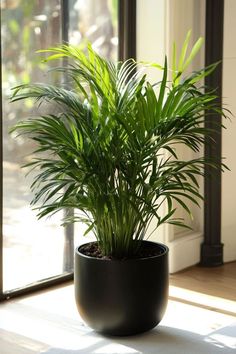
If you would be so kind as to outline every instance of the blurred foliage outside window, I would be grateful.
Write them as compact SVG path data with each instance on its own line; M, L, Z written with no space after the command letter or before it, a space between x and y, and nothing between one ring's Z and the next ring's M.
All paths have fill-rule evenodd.
M29 187L32 181L32 174L25 179L25 171L19 167L33 157L28 155L33 149L32 143L21 139L13 139L8 133L9 128L20 119L45 111L49 114L48 107L39 107L31 100L24 102L9 104L8 98L11 93L11 88L19 84L32 82L55 83L59 80L55 74L48 73L49 68L42 61L42 54L36 54L37 50L55 46L62 42L62 0L1 0L1 7L2 75L3 140L3 230L4 290L10 290L46 278L63 273L65 238L64 229L59 227L60 221L58 217L52 220L39 222L29 205L31 198ZM91 41L95 49L102 55L112 60L116 60L118 51L117 24L118 20L117 7L118 0L68 0L69 19L68 36L70 43L76 45L85 40ZM56 255L52 260L52 254Z

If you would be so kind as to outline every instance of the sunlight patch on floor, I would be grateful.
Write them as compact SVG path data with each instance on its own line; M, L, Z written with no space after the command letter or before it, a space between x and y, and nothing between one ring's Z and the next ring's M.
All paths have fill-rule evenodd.
M187 303L196 304L194 305L199 306L201 305L212 310L223 312L234 315L236 315L236 301L233 301L226 299L210 295L209 295L194 291L179 287L173 286L171 285L169 288L169 294L171 298L177 300L182 301L186 301Z
M77 311L74 299L74 289L72 285L1 303L0 308L0 342L1 354L36 354L40 353L51 354L104 354L108 353L133 354L157 354L165 352L167 354L212 354L223 353L230 354L236 347L235 337L236 323L236 318L225 314L195 305L178 301L169 300L166 313L161 323L153 330L140 335L129 337L105 337L95 332L84 324ZM177 289L171 288L171 294Z

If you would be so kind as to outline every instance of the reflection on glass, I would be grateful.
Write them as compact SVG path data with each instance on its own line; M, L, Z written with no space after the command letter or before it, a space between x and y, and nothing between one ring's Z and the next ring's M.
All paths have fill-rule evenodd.
M1 4L2 30L2 66L3 80L2 84L3 108L3 248L3 280L4 292L70 271L73 263L73 229L60 227L62 214L58 214L47 220L37 220L37 211L30 209L31 196L29 187L33 180L33 173L25 177L26 171L19 167L32 160L28 153L34 149L33 143L22 138L14 139L8 133L9 128L20 119L48 111L46 106L37 108L34 102L30 100L24 102L9 104L8 99L11 93L11 88L21 83L36 82L57 82L56 76L46 74L45 65L41 60L41 55L36 55L35 52L61 43L61 0L41 0L37 1L21 0L3 0ZM76 45L85 40L89 40L99 53L111 59L117 59L117 0L68 0L69 14L69 42ZM81 235L83 227L78 227L77 237Z
M117 60L118 32L118 0L73 0L69 2L69 15L70 19L69 36L69 42L76 45L77 44L84 40L88 40L93 44L93 48L101 55L112 60Z
M36 211L32 211L29 204L33 196L28 191L34 175L25 176L25 171L19 167L33 158L27 155L34 149L33 144L21 139L13 139L8 133L8 129L19 119L37 113L32 101L17 104L9 104L8 99L11 88L21 83L27 83L31 81L47 82L47 77L42 69L44 69L39 56L35 55L36 50L44 48L60 42L60 0L40 1L15 0L2 2L2 63L3 81L2 85L3 93L3 196L3 279L4 291L24 286L30 283L63 273L64 229L60 226L60 215L50 220L37 221Z

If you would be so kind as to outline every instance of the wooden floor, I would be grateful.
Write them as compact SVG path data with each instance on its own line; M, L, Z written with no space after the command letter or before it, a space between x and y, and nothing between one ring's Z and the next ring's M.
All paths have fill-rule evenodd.
M219 267L209 268L197 266L188 269L177 273L170 276L170 281L171 285L201 293L226 299L236 301L236 262L231 262Z
M170 275L170 299L199 306L208 309L230 315L236 316L236 262L231 262L219 267L210 268L195 266L177 273Z
M208 295L215 296L229 300L236 301L236 262L230 262L232 263L227 263L220 267L208 268L197 266L189 268L180 272L174 274L170 276L171 285L190 290L199 292Z

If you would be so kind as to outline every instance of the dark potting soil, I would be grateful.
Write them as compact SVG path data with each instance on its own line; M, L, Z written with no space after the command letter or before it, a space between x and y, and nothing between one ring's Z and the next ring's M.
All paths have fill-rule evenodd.
M81 246L80 245L79 251L83 254L91 257L109 260L119 260L136 259L152 257L160 255L163 253L163 249L154 244L146 244L144 243L140 249L139 248L138 252L133 255L128 256L120 258L112 256L104 256L101 251L97 243L96 242L88 243Z

